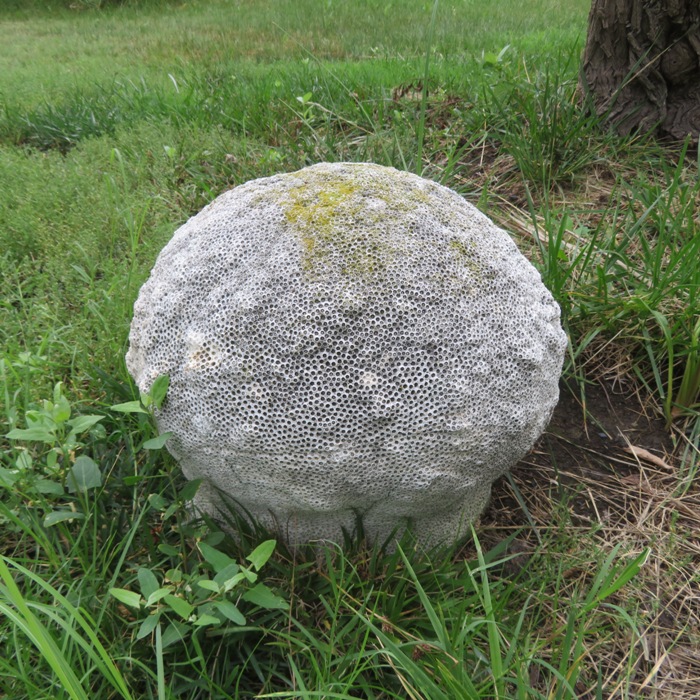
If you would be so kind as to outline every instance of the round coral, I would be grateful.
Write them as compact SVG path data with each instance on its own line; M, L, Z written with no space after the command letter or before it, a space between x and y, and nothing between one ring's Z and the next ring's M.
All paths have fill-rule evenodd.
M371 164L324 163L292 173L252 181L226 192L178 229L159 257L136 302L126 364L142 392L161 374L170 375L168 397L156 416L160 430L173 432L167 445L189 479L203 478L197 505L215 516L226 514L229 504L275 530L291 544L321 539L340 541L360 523L370 539L382 541L410 526L419 540L428 545L458 539L486 505L492 482L522 457L544 430L555 405L566 340L559 321L560 311L534 267L522 256L508 235L453 191L415 175Z

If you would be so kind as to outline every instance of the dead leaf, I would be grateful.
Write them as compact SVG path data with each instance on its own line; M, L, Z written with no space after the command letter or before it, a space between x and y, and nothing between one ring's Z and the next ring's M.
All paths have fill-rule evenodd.
M645 449L633 445L629 445L623 449L631 454L636 458L650 463L669 471L674 471L674 468L665 462L664 460Z

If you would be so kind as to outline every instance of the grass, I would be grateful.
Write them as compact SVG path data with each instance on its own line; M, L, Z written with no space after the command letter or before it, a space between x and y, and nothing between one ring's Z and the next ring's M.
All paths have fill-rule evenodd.
M0 555L0 693L9 698L452 698L695 698L698 669L698 498L700 366L698 304L698 152L695 145L660 145L645 137L616 138L580 108L576 81L589 1L483 4L446 2L225 2L47 2L5 2L0 20L0 309L2 436L0 440ZM559 302L570 342L561 412L540 444L495 490L493 503L468 541L425 558L407 537L393 554L357 542L312 551L260 550L270 535L240 524L240 542L225 537L213 523L190 522L185 504L192 490L157 443L148 414L111 410L136 398L123 362L133 301L158 252L175 228L220 192L246 180L323 161L369 160L424 174L460 192L513 234ZM618 405L618 422L605 421L606 399Z

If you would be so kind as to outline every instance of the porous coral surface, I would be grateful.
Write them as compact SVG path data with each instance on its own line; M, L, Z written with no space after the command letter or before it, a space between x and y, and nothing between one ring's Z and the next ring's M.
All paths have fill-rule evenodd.
M136 302L126 363L139 388L146 392L160 374L170 375L169 395L156 417L160 430L174 433L167 444L188 478L204 479L197 505L219 517L230 503L276 531L292 544L322 539L343 542L343 531L354 532L359 522L370 539L383 541L409 524L420 541L430 545L459 538L486 505L492 482L526 453L545 428L558 397L558 383L566 341L560 325L558 307L536 271L506 234L455 192L418 176L373 164L323 163L295 172L252 181L226 192L177 230L160 255Z

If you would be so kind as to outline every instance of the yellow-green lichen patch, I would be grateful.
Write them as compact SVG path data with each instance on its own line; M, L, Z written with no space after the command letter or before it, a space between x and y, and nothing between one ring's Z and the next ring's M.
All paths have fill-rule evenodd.
M468 268L474 276L479 276L482 272L482 265L479 260L476 252L477 248L475 241L471 240L465 241L457 239L453 239L449 241L449 247L455 254L460 264Z
M337 241L342 232L339 225L343 220L347 221L350 215L359 212L359 204L350 205L350 201L359 188L358 184L343 178L327 178L322 187L314 186L319 183L301 183L288 192L290 202L283 208L287 221L294 225L299 232L307 258L317 252L317 246L329 245Z
M396 171L378 166L363 164L347 164L344 170L335 169L331 171L320 169L300 172L279 201L286 219L301 243L304 269L311 272L319 262L333 264L343 275L354 276L373 275L386 269L401 243L395 232L406 229L412 218L411 214L420 206L430 204L429 196L411 183L396 178Z

